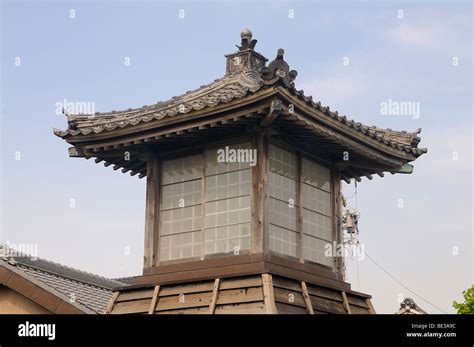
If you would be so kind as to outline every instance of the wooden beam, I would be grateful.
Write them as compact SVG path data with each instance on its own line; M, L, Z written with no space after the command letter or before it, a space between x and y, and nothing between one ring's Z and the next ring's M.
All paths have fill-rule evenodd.
M220 279L218 278L216 278L214 284L213 291L211 299L211 301L209 309L209 314L214 314L219 291Z
M373 305L371 301L371 299L366 299L366 302L369 307L369 313L372 314L376 314L376 312Z
M306 282L302 281L301 284L303 297L306 305L306 307L308 314L314 314L314 313L311 301L309 295L307 287Z
M414 166L410 164L403 164L396 172L396 173L409 174L413 173Z
M148 313L149 314L153 314L155 310L157 302L158 302L159 293L160 289L160 285L156 285L154 289L154 290L150 306Z
M276 314L277 312L274 295L272 276L271 274L262 274L263 291L264 295L264 299L265 313L268 314Z
M85 156L84 150L82 148L73 146L75 147L72 147L68 148L68 151L69 157L74 158L84 158Z
M345 175L343 174L341 174L341 178L348 184L349 184L351 183L351 179Z
M121 292L118 291L114 292L110 300L105 311L106 314L109 314L112 310L115 303L120 293Z
M144 248L144 268L151 267L157 264L158 260L158 248L160 203L160 163L156 154L150 153L147 162L147 175L146 198L146 208Z
M351 311L349 303L347 297L346 293L343 291L342 290L343 305L346 310L346 311L348 314L352 314Z
M358 168L361 169L377 171L381 171L385 170L390 167L386 167L379 165L372 165L367 163L363 163L349 160L345 161L343 160L335 163L335 166L339 169L344 169L348 167Z
M280 114L282 110L282 104L281 100L277 99L276 99L271 102L270 111L264 116L263 120L260 122L260 126L265 127L267 127L274 122L274 121Z
M122 169L122 173L125 173L132 170L133 171L137 168L143 166L144 162L143 161L138 159L133 161L128 165Z

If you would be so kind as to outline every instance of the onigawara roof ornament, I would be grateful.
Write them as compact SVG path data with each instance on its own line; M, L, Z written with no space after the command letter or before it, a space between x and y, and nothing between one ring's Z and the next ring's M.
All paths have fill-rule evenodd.
M398 314L426 314L428 313L423 310L416 304L412 298L405 298L400 304L400 309L395 313Z
M294 81L297 75L297 70L290 70L288 63L284 61L283 57L284 55L284 49L278 49L276 58L270 63L268 67L264 67L260 70L262 77L267 84L275 84L280 79L286 87L293 88L294 86Z

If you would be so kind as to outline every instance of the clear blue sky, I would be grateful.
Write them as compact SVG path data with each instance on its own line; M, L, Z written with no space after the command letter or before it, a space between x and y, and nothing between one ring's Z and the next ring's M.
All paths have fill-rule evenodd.
M383 3L363 2L260 2L136 2L2 1L1 33L2 97L1 120L1 241L15 243L38 243L40 257L110 277L140 274L142 267L145 189L145 182L86 160L68 158L66 144L52 134L52 127L66 129L65 117L55 114L55 103L64 100L95 102L97 112L152 104L197 87L223 75L225 68L224 54L234 52L242 29L249 26L258 42L256 50L273 60L278 48L284 48L286 61L299 72L295 85L330 108L369 125L409 130L423 128L421 147L428 147L430 152L416 161L413 175L389 176L359 183L357 205L361 213L360 238L370 256L410 288L445 311L452 312L451 301L461 299L461 292L473 283L472 156L473 113L472 106L472 10L470 2L387 2ZM354 289L372 294L377 312L390 313L397 311L399 294L413 297L420 306L430 313L440 312L406 290L367 259L356 264L350 261L348 277ZM380 103L389 99L420 102L421 117L380 115ZM345 187L350 204L354 205L353 187ZM76 199L76 208L69 208L70 198ZM131 66L124 66L124 57L130 57ZM15 57L21 57L21 66L15 66ZM343 66L343 57L349 57L349 66ZM404 208L397 207L398 199L403 199ZM75 11L76 19L70 19L70 9ZM21 160L15 160L15 152L21 152ZM457 57L459 64L453 67L453 57ZM453 255L453 247L459 247L458 255ZM289 10L294 10L294 18L289 18ZM453 160L453 152L457 152L458 160ZM179 19L181 8L186 16ZM400 8L404 19L398 18Z

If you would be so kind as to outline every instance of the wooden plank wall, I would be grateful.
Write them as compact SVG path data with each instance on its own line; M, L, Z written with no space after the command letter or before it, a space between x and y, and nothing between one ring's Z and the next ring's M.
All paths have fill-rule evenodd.
M245 277L213 280L181 284L157 286L153 288L130 290L121 292L113 303L111 311L112 314L143 314L147 313L158 314L239 314L264 313L263 291L261 275Z
M127 290L114 295L110 305L112 314L254 314L271 313L286 314L363 314L376 313L369 299L355 294L296 280L269 274L257 275L218 279L180 284L164 285L146 288Z
M376 313L369 310L370 306L366 299L349 294L333 289L312 284L305 282L300 282L286 278L277 276L273 276L274 295L278 314L346 314L357 313L361 314ZM348 298L347 305L344 301L344 297Z
M348 305L349 303L350 310L352 314L367 314L371 313L371 308L367 302L367 300L360 297L358 297L349 293L347 293Z
M0 314L50 314L52 313L40 305L28 298L15 291L5 287L0 286Z

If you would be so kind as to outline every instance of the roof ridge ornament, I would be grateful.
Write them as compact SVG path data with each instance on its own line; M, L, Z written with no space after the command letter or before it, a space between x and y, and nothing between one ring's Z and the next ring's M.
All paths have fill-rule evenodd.
M284 61L284 50L280 47L277 52L277 57L267 66L269 67L264 67L260 70L262 78L267 85L273 84L280 80L282 81L284 85L291 88L294 87L294 81L297 75L298 74L296 70L290 70L288 63Z
M253 50L254 49L257 42L256 38L252 40L252 32L247 28L241 31L241 46L237 45L236 46L240 51L244 50L249 49Z
M226 69L226 75L231 75L240 73L245 70L253 70L257 72L263 67L264 67L268 59L259 53L254 50L257 40L252 39L252 32L248 29L244 29L241 33L241 45L236 45L239 51L229 54L225 55L227 60Z

